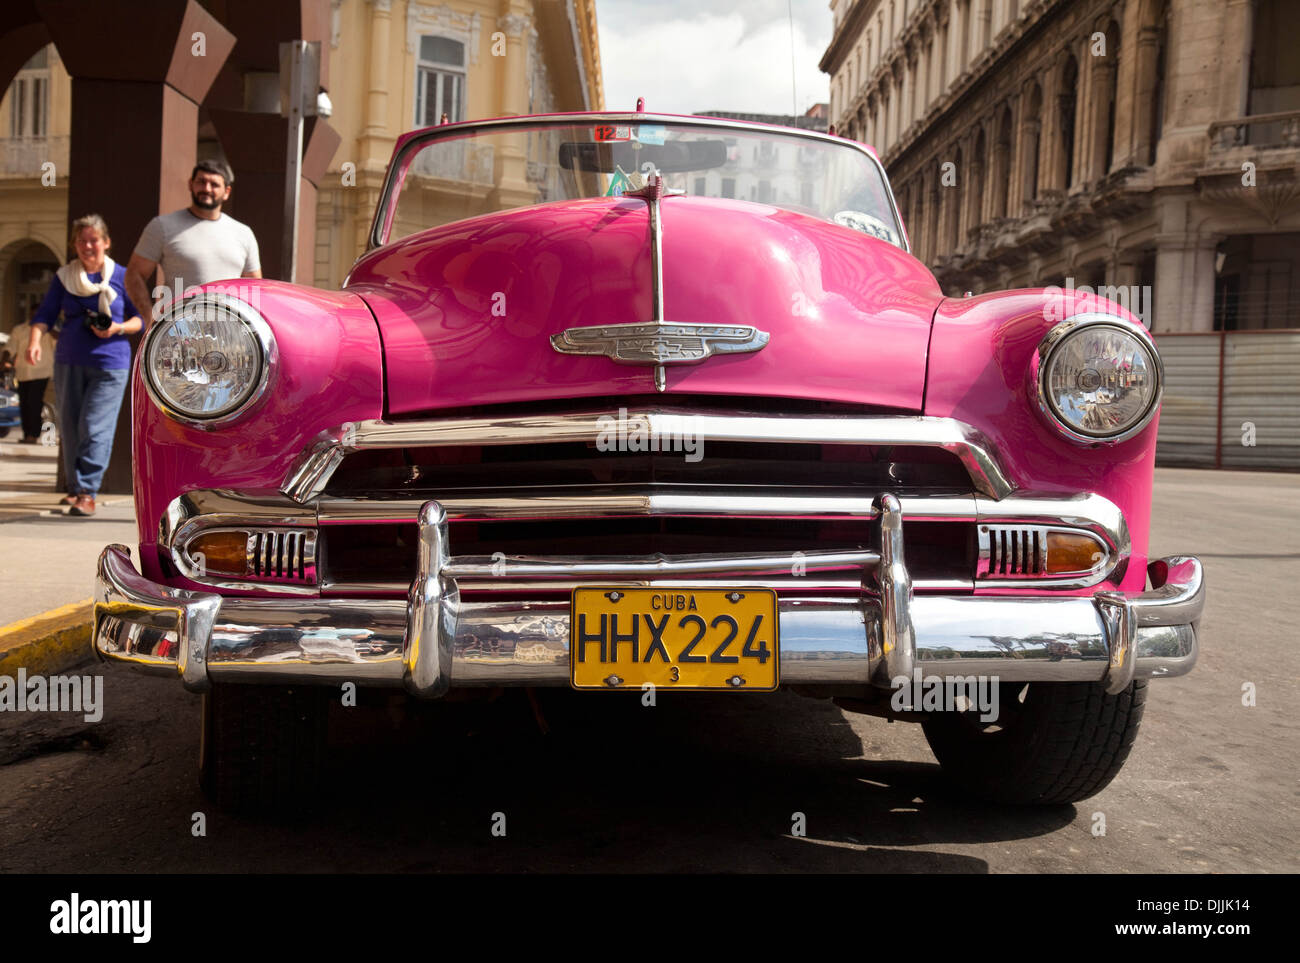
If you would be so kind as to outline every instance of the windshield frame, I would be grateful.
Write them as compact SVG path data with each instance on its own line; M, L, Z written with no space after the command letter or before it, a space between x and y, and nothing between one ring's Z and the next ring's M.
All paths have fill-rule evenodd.
M368 238L367 252L388 244L396 209L396 202L410 165L417 153L434 140L461 136L474 131L514 126L540 127L584 125L588 120L598 123L631 124L668 124L706 128L741 130L816 141L858 151L875 167L880 175L903 250L911 253L910 238L903 223L889 179L879 158L865 144L842 137L810 130L709 116L660 114L641 112L585 112L576 112L518 116L444 124L408 132L399 140L389 165Z

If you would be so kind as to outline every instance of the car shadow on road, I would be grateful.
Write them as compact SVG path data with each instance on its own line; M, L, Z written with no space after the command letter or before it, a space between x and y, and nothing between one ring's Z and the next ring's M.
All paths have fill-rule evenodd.
M642 871L987 872L985 861L931 847L1025 838L1051 833L1074 819L1074 808L1006 809L951 796L934 762L864 760L862 743L837 707L785 693L766 695L658 694L655 706L643 706L640 693L581 694L563 690L509 691L491 705L408 705L403 718L381 707L368 724L353 725L331 752L331 796L312 818L318 827L364 851L362 871ZM394 826L421 826L418 843L403 829L396 840L387 833ZM361 816L379 800L386 816L379 824Z

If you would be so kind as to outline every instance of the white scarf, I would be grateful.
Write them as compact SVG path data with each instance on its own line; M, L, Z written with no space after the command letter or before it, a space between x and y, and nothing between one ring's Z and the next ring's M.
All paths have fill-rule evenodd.
M71 261L58 269L57 277L67 291L77 297L86 297L98 295L98 309L100 314L111 315L111 305L118 295L110 285L116 265L111 258L105 255L101 276L102 280L97 283L90 281L87 273L79 258Z

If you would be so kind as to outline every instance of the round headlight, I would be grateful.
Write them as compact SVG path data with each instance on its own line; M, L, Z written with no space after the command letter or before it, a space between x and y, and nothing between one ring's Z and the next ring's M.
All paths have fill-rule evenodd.
M1037 357L1037 388L1040 408L1054 426L1074 440L1087 443L1123 441L1142 431L1154 416L1161 396L1163 376L1161 360L1149 334L1138 325L1108 315L1082 315L1068 319L1053 329L1039 346Z
M171 417L206 426L227 423L249 409L264 394L275 357L275 342L269 326L248 303L228 295L209 293L188 298L174 308L148 333L142 361L144 383L153 401Z

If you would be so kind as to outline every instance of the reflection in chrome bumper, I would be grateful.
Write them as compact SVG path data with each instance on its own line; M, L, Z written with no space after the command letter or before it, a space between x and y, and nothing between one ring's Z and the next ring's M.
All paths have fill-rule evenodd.
M420 509L420 571L407 599L251 599L192 592L155 584L137 573L124 546L108 545L99 559L92 644L99 657L181 677L186 687L199 692L212 682L342 682L403 688L427 698L442 694L449 686L562 685L568 682L569 605L566 599L538 601L468 601L459 596L456 559L447 557L446 514L436 501ZM988 674L1009 681L1106 681L1113 692L1125 688L1134 677L1176 676L1191 670L1197 656L1197 626L1204 603L1203 571L1197 558L1177 556L1152 562L1147 569L1153 588L1136 596L1103 591L1095 597L997 597L913 595L903 556L902 516L897 498L881 497L880 551L863 555L863 593L853 597L779 599L781 679L786 684L888 684L918 666L925 675Z

